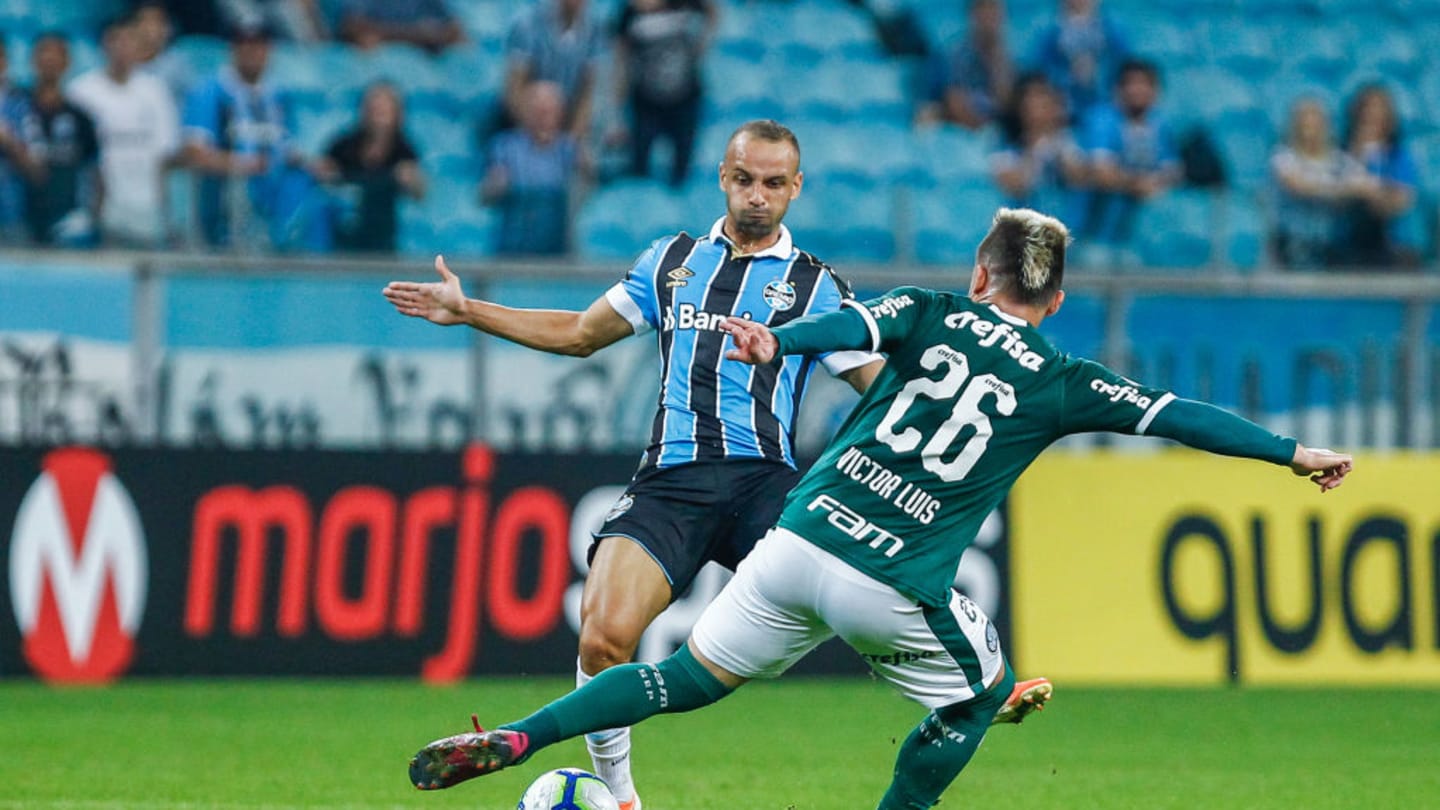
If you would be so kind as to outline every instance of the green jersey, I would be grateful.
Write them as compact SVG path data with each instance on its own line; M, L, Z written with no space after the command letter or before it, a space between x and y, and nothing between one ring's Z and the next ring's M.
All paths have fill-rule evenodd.
M1170 392L1137 384L1095 362L1062 354L1026 321L960 294L905 287L863 304L775 330L783 355L813 349L815 342L887 353L887 363L819 460L790 494L778 524L926 605L946 605L962 553L972 543L984 519L999 504L1020 474L1051 443L1068 434L1095 431L1142 434L1177 400ZM1218 447L1208 441L1205 420L1188 419L1163 434L1218 451L1288 462L1295 445L1268 433L1244 434L1245 446ZM1235 426L1222 422L1223 441L1235 442Z

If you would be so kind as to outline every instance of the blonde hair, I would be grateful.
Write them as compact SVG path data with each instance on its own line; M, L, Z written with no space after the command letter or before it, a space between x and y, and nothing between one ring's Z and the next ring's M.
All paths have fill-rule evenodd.
M1072 241L1068 228L1056 218L1028 209L1000 208L994 216L991 228L977 250L977 259L986 266L995 282L1009 295L1026 304L1045 304L1060 287L1063 276L1066 248Z

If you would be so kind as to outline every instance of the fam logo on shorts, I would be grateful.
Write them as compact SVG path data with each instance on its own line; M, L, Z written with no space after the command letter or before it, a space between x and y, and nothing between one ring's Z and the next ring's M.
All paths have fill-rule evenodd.
M104 682L121 675L130 665L145 604L148 574L145 540L134 501L111 469L111 462L107 455L91 448L72 447L55 450L43 457L41 474L28 489L18 508L10 541L9 572L13 608L23 640L23 655L35 672L47 680L67 682Z
M766 284L763 290L763 297L766 303L773 309L779 311L787 311L793 307L796 301L796 291L792 284L782 280L777 279Z
M618 518L627 512L634 504L634 497L631 493L626 493L619 498L612 506L604 518L604 522L609 522Z

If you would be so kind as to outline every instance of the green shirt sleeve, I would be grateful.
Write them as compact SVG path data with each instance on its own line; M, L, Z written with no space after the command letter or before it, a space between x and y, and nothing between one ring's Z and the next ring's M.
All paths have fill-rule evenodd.
M1149 425L1148 434L1172 439L1195 448L1222 455L1259 459L1279 465L1288 465L1293 458L1297 443L1295 439L1281 437L1248 420L1210 404L1186 399L1174 399L1160 409Z
M1144 433L1155 414L1174 398L1168 391L1134 382L1093 361L1066 356L1062 373L1062 387L1063 404L1059 426L1061 435L1086 432L1101 431L1129 434Z
M873 350L869 331L856 309L847 302L838 311L801 318L772 330L779 344L776 361L787 355L818 355L841 350Z

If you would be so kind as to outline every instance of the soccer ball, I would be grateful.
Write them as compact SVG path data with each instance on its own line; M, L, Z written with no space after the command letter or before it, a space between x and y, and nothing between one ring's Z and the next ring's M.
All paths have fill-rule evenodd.
M583 770L572 768L562 768L545 773L533 782L520 800L517 810L618 810L618 803L605 782L593 774Z

